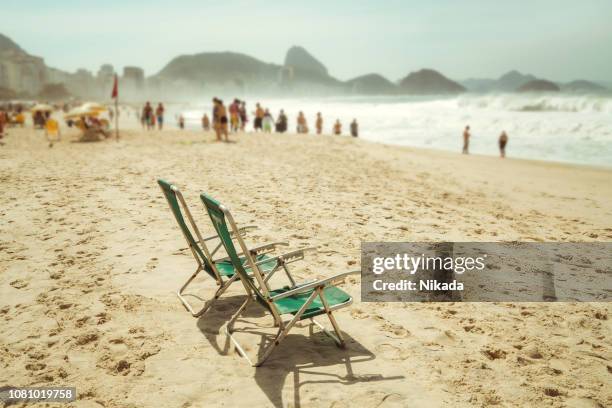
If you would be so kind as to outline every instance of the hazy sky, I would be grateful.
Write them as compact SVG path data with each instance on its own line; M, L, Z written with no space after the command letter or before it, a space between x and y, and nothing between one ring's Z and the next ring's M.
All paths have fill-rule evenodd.
M171 59L179 54L228 50L246 53L267 62L282 63L287 49L292 45L302 45L326 65L333 76L344 79L371 72L379 72L393 81L423 67L435 68L451 78L496 77L513 68L542 77L562 81L580 78L612 80L612 0L550 0L514 1L476 0L384 1L334 0L286 1L178 0L170 1L148 0L59 1L39 0L19 1L3 0L0 6L0 32L10 37L30 53L45 58L48 65L71 71L81 67L96 71L102 63L109 62L120 69L125 65L143 66L147 75L155 74Z

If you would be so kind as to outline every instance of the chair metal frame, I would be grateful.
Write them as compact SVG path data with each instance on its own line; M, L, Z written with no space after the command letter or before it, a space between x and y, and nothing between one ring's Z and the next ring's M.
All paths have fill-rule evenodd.
M296 323L301 320L302 316L318 296L320 298L325 312L333 328L333 334L312 317L308 318L334 341L338 347L345 348L345 342L338 324L332 312L351 305L353 300L350 296L348 301L333 306L329 305L324 294L325 287L330 286L337 282L343 281L348 275L360 273L358 270L342 273L326 279L312 281L298 286L290 273L286 268L286 273L292 285L288 291L272 296L270 294L271 290L268 283L275 270L265 275L259 267L262 262L256 262L248 249L229 209L220 203L219 208L228 222L231 229L229 231L230 239L237 241L240 249L246 256L246 264L240 265L235 265L237 272L240 267L244 273L248 270L253 276L258 288L261 293L257 293L255 288L243 281L243 285L248 295L245 301L227 324L225 330L237 351L253 366L260 366L265 362L272 352L285 338ZM261 304L258 300L262 300L274 319L274 324L278 330L271 344L261 350L263 354L254 361L250 359L243 348L233 335L235 322L253 300ZM312 291L312 292L306 301L289 321L283 319L274 301L302 293ZM201 198L206 207L205 195L201 194ZM213 216L209 211L213 223L217 229ZM231 251L226 247L227 253Z

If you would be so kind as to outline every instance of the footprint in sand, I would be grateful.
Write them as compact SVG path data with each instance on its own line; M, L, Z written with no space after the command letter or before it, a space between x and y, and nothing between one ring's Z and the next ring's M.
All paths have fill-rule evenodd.
M17 289L22 289L28 286L28 282L25 281L20 279L18 279L11 282L10 283L11 286Z
M364 319L370 317L370 315L362 310L357 308L353 308L350 313L353 318L360 319Z
M387 322L382 326L382 330L385 332L385 336L396 339L405 338L409 337L412 334L402 326Z
M147 262L146 266L146 270L149 271L151 271L155 269L158 265L159 263L158 258L152 258Z
M392 345L388 343L382 343L376 346L376 350L380 356L384 359L391 360L406 360L411 356L411 352L408 350L403 350L396 346Z

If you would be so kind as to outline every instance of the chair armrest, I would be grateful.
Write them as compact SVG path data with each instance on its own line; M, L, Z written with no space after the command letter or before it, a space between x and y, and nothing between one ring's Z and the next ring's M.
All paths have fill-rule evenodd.
M274 301L291 296L309 291L312 289L320 287L325 287L329 286L334 283L344 279L348 275L361 273L360 269L355 271L345 272L323 280L317 280L312 282L295 288L288 291L272 297L270 297L270 300Z
M289 243L285 242L273 242L275 243L271 243L259 246L254 248L250 248L249 251L252 255L260 255L272 252L276 250L276 247L281 246L289 246Z
M278 262L278 264L286 264L294 262L300 260L304 259L305 253L311 251L316 251L317 247L306 247L308 248L303 248L279 255L275 257L262 260L256 263L258 265L270 262L270 261L274 260Z
M249 232L247 231L253 230L258 228L257 226L251 225L252 226L248 226L242 227L238 229L238 234L239 232L240 236L244 236ZM210 236L203 239L205 241L209 241L214 239L218 239L218 235L214 235ZM235 233L232 231L230 231L230 236L234 237Z
M258 227L254 225L247 225L249 226L245 226L238 229L238 233L242 236L245 236L248 232L248 231L257 229ZM231 231L232 236L233 235L233 231Z

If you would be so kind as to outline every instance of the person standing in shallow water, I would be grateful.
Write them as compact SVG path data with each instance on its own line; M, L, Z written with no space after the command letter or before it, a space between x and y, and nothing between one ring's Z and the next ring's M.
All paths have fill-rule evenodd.
M350 125L350 132L352 137L358 137L358 124L355 118L353 120Z
M505 158L506 154L505 153L505 149L508 141L508 137L505 131L502 131L498 141L499 145L500 153L501 158Z
M465 154L469 154L469 140L471 135L470 132L470 127L469 125L465 127L463 134L463 148L462 153Z
M322 133L323 121L322 117L320 112L317 113L316 124L316 132L319 136Z

